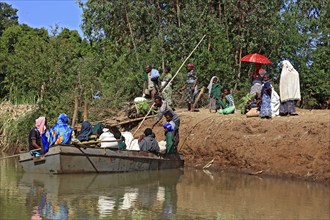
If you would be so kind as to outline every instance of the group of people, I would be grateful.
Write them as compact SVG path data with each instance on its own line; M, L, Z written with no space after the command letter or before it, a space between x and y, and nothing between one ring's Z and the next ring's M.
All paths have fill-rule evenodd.
M167 154L175 153L179 142L179 133L180 119L173 109L171 84L172 78L170 66L165 68L165 74L160 85L159 81L160 75L158 71L147 64L144 79L144 94L149 95L154 100L154 104L159 110L156 121L151 128L147 128L141 136L136 140L139 150L152 152L158 154L161 152L159 144L165 145L165 150ZM280 97L276 92L270 82L269 74L262 68L260 64L256 64L256 70L249 75L251 82L250 94L252 98L248 103L246 107L248 117L257 116L264 118L271 118L278 115L296 115L295 106L295 101L300 99L300 92L299 75L289 61L286 60L281 63L282 70L280 78ZM84 121L79 134L76 138L75 133L68 123L70 118L62 112L59 116L56 124L51 128L47 130L47 121L45 117L40 117L36 119L35 126L29 133L29 148L32 154L37 156L46 153L51 146L59 144L67 144L73 141L85 141L89 140L92 134L96 135L101 143L101 147L117 147L121 150L127 149L133 140L133 135L126 133L126 136L118 130L113 131L98 124L93 127L89 121ZM235 106L234 99L228 88L223 89L219 82L219 78L213 75L208 86L210 102L210 111L214 110L221 114L231 114L235 112ZM198 79L194 64L187 64L188 71L186 81L186 99L188 106L188 111L194 111L194 101L196 94ZM164 116L167 122L163 125L164 131L165 141L158 143L152 130L161 120ZM157 95L162 94L163 98ZM127 141L127 134L130 141Z
M211 113L212 109L221 114L231 114L235 112L235 106L234 99L228 88L222 89L222 87L219 83L219 81L218 77L214 76L213 76L208 86L210 102L209 103L209 109Z
M290 62L286 60L281 62L281 67L282 69L280 79L280 96L275 90L270 81L270 77L266 70L261 68L261 64L256 64L256 70L248 75L251 81L250 98L246 105L247 117L254 117L258 116L261 118L267 118L269 119L275 116L297 115L295 108L295 101L300 100L300 90L299 75ZM209 94L209 108L211 113L212 109L221 114L230 114L235 112L234 98L230 93L229 89L223 89L219 82L219 78L213 75L208 86Z
M147 96L153 99L157 96L161 95L168 105L173 108L172 95L172 79L171 68L166 65L163 76L160 76L159 71L151 67L151 65L147 64L143 76L144 83L143 84L143 90L144 88L143 96ZM191 63L187 64L186 88L186 99L188 111L194 111L194 102L196 95L198 91L197 86L198 79L196 70L195 69L195 65ZM160 83L160 77L162 81Z
M261 118L271 118L277 116L297 115L295 108L295 102L301 99L300 90L299 74L288 60L281 61L281 67L282 69L280 77L280 86L279 84L280 95L276 92L274 88L271 84L269 74L260 65L256 65L256 70L250 76L252 86L251 87L250 94L253 95L249 105L247 105L248 112L245 114L249 117L258 116Z
M101 141L100 148L117 148L120 150L138 150L151 152L157 154L169 154L176 153L176 149L179 142L179 132L180 120L178 116L167 102L167 101L158 96L154 96L154 105L160 109L155 122L151 128L147 128L144 132L136 141L138 148L130 147L134 143L133 136L130 132L120 132L118 128L114 127L110 129L105 127L99 123L94 126L88 121L83 121L79 134L76 136L71 126L69 126L69 117L63 113L59 115L57 123L51 128L47 130L47 121L45 117L39 117L35 122L35 126L31 129L28 140L29 142L29 149L33 156L39 156L48 152L49 148L55 145L59 145L68 144L72 142L77 143L90 140L92 139ZM161 120L164 116L167 122L163 125L164 131L164 140L160 142L164 149L161 149L152 130Z
M177 148L179 141L179 133L180 119L178 115L174 111L167 101L162 99L160 96L155 96L154 101L155 107L159 108L159 112L157 116L156 120L152 127L153 128L146 128L143 135L139 136L138 143L140 150L152 152L158 154L162 151L161 150L159 144L156 140L155 134L152 130L162 119L164 116L166 119L166 123L163 125L165 138L165 142L161 142L165 144L165 148L166 154L171 154L177 152Z
M72 127L68 125L69 119L67 115L62 113L59 116L56 124L51 128L47 130L47 119L44 117L39 117L35 122L35 127L31 129L28 140L29 144L29 149L32 155L37 156L48 152L49 147L58 144L66 144L70 143L73 132Z

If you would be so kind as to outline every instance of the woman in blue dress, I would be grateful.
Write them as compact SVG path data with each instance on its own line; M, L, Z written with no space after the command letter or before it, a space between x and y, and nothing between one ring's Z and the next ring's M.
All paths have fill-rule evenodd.
M262 86L261 93L261 103L259 116L262 118L270 118L272 117L271 100L272 87L269 81L269 75L266 73L263 78L264 78L264 82Z

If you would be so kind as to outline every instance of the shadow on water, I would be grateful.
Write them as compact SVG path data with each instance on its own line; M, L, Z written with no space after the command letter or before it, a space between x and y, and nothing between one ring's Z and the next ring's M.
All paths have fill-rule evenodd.
M42 218L51 219L224 219L330 219L330 189L326 186L314 183L234 174L216 173L197 170L169 170L145 172L109 174L96 174L52 175L23 173L16 161L12 160L7 162L0 161L0 187L0 210L6 210L0 212L0 219L38 219Z

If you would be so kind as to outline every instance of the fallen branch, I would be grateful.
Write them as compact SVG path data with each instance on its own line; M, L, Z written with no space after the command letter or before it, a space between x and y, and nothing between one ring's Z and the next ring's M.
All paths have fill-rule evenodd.
M204 93L205 87L206 86L203 86L198 95L193 105L193 110L195 108L203 93Z
M202 169L206 169L210 167L210 165L211 167L214 161L214 158L206 164Z
M248 175L257 175L263 173L263 171L261 170L253 173L248 173Z

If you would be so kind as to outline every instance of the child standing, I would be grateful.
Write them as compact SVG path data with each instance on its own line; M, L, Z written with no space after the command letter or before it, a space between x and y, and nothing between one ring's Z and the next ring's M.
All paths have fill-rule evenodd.
M215 110L215 112L220 108L219 99L220 101L220 96L222 88L222 87L218 82L218 77L214 76L213 76L207 88L208 88L209 92L209 96L210 100L209 107L210 112L213 110Z

